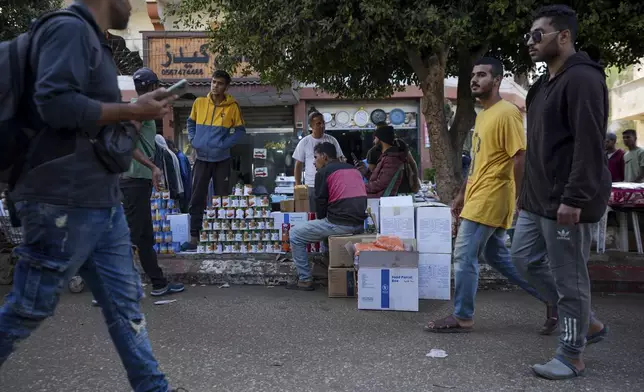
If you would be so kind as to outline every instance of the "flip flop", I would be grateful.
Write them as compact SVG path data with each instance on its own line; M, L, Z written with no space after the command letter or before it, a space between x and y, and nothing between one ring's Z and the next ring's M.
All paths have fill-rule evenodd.
M585 370L579 370L563 356L558 355L546 364L541 364L533 365L532 368L533 372L538 376L550 380L564 380L583 376Z
M451 315L442 319L432 322L430 321L424 328L425 331L435 333L468 333L472 331L474 327L462 327L453 315ZM431 323L434 326L430 326Z
M602 341L607 337L609 330L608 326L604 325L603 329L596 333L588 336L586 338L586 345L588 345L598 343Z

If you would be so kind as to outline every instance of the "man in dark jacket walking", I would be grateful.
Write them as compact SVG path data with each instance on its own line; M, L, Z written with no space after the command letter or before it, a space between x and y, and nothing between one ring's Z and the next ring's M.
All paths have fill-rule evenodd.
M62 289L69 278L78 272L87 283L102 310L110 335L125 368L132 388L136 392L169 391L168 383L152 352L144 316L139 305L143 292L140 276L134 265L128 225L119 197L119 174L105 164L98 155L91 139L97 139L105 127L135 127L130 121L143 121L162 117L170 111L164 89L141 96L135 103L122 103L112 51L104 35L109 28L119 30L127 28L131 7L127 0L78 0L68 9L76 15L58 15L44 22L33 35L34 55L30 63L34 80L26 84L25 97L32 98L23 106L26 126L41 130L30 143L31 154L11 195L23 228L24 240L15 250L19 258L15 268L13 287L0 311L0 366L4 363L19 342L25 339L54 312Z
M592 224L599 221L606 211L611 185L611 178L604 149L604 140L608 118L608 95L603 68L583 52L576 52L574 45L578 29L576 13L565 5L545 6L537 12L531 29L525 38L531 58L536 62L546 62L549 70L530 89L526 102L528 107L527 152L524 181L519 201L520 211L512 244L513 261L526 277L544 296L558 305L558 314L552 315L558 320L560 331L559 345L555 358L545 364L532 366L538 376L550 379L566 379L581 375L585 367L582 356L585 345L601 340L607 334L604 325L593 317L591 310L590 283L587 266L590 251Z
M374 134L376 143L380 146L382 152L377 164L366 185L366 190L368 198L378 198L384 196L396 196L405 175L405 165L408 159L408 148L404 143L400 143L396 140L394 128L390 126L384 126L377 129Z

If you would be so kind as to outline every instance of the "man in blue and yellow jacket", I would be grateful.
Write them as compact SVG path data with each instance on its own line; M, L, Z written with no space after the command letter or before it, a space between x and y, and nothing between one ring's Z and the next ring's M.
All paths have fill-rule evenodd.
M205 97L198 97L194 102L190 116L187 121L187 127L190 141L196 153L196 160L193 173L193 186L189 209L191 220L191 241L182 245L182 250L195 250L203 220L203 214L206 207L209 184L212 178L216 195L228 195L231 191L229 184L231 155L229 150L245 135L245 128L239 105L232 96L226 93L231 81L230 75L224 71L219 70L214 73L211 83L211 92Z

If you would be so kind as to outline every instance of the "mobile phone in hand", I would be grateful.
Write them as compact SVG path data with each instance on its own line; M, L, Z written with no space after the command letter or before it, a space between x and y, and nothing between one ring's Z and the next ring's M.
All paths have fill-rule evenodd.
M186 88L187 88L188 80L186 79L182 79L168 88L167 89L165 94L159 95L159 100L160 100L164 99L173 95L177 95L178 96L182 95Z

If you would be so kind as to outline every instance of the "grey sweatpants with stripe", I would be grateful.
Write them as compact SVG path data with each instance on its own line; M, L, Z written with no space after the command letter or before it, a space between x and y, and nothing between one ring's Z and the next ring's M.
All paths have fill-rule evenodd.
M521 211L516 224L511 251L513 263L526 280L534 287L552 304L557 304L559 316L560 337L557 354L574 359L580 358L583 352L590 322L592 321L590 280L587 265L590 253L592 236L592 224L578 224L574 226L561 226L555 220L547 219L525 211Z

